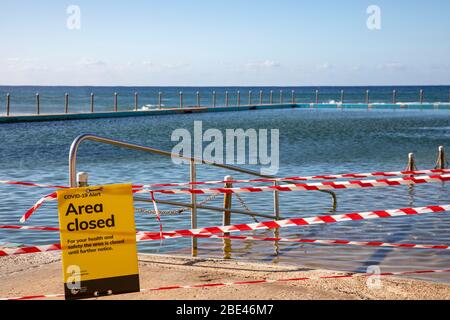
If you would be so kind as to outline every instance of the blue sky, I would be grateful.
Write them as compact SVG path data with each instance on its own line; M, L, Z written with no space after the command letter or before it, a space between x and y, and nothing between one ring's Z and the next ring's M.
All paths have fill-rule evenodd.
M77 0L65 1L43 0L1 0L0 5L0 84L62 85L281 85L365 85L450 84L450 1L446 0L348 0L344 1L326 0L305 1L297 0L201 0L129 1ZM377 5L381 10L381 30L369 30L366 24L369 15L366 11L369 5ZM71 5L78 5L81 11L80 30L67 29L67 8Z

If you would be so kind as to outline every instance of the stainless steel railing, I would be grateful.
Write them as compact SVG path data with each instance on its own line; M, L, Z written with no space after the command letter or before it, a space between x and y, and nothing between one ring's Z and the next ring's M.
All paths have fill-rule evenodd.
M98 136L91 134L85 134L77 137L73 142L70 149L69 158L69 179L70 187L78 187L77 176L77 155L79 147L84 141L92 141L110 145L159 155L187 160L190 164L190 183L196 182L196 164L204 164L232 171L259 177L264 178L275 178L274 176L264 175L254 171L234 166L197 159L193 157L186 157L178 154L144 146L111 139ZM191 208L191 228L197 228L197 209L204 209L213 211L224 212L224 208L213 207L213 206L198 205L196 200L196 194L191 194L191 203L184 203L171 201L157 200L158 203L182 207L187 207ZM236 209L226 209L226 212L255 216L273 219L280 219L279 196L279 191L274 191L273 196L274 212L273 216L259 213ZM322 191L331 195L333 202L333 209L336 209L337 203L337 199L335 193L328 191ZM192 238L192 245L193 255L197 250L197 238ZM135 201L142 201L147 202L151 200L140 197L135 197ZM195 184L191 184L191 188L195 189ZM285 183L292 183L289 180ZM274 181L274 186L278 183Z

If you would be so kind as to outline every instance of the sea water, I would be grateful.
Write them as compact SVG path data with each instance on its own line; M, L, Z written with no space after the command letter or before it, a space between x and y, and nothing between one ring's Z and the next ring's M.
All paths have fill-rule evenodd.
M280 176L290 176L382 171L397 171L405 169L409 152L414 152L419 169L434 169L439 145L445 146L450 154L450 111L388 110L285 109L196 114L185 114L131 118L64 121L57 122L4 124L0 125L0 180L14 180L68 185L68 155L71 142L80 134L90 133L170 151L175 144L170 138L173 130L181 128L193 130L194 121L203 121L204 130L215 128L223 131L230 128L280 129ZM382 271L395 271L448 268L450 261L450 251L438 250L311 245L294 243L250 242L232 241L231 258L274 263L286 263L313 268L324 268L348 271L366 272L368 266L380 266ZM422 215L281 229L277 236L290 238L333 239L429 244L450 244L450 213ZM78 159L78 171L88 171L91 184L132 182L136 184L189 181L189 167L185 165L174 165L169 158L87 142L80 147ZM338 199L337 213L342 213L450 204L450 186L447 182L422 185L344 190L336 191ZM331 213L331 197L321 192L303 191L280 193L281 214L283 218L317 216ZM43 195L52 191L44 189L2 185L0 189L0 224L17 225L21 215ZM34 245L58 243L58 232L4 231L0 232L0 242ZM139 251L145 253L190 254L190 238L139 243ZM47 203L32 216L26 225L58 226L56 203ZM269 214L273 213L272 193L242 194L248 206L254 211ZM199 239L199 257L223 257L223 242L215 239ZM187 210L179 215L161 217L164 231L190 228L190 214ZM220 180L231 172L202 165L197 168L199 181ZM198 227L222 225L222 213L199 210ZM154 216L136 214L136 221L138 230L159 232L159 225ZM232 223L252 223L252 219L247 216L232 214ZM189 202L189 195L170 196L156 195L162 199ZM243 234L262 236L274 236L274 231L256 231ZM219 196L208 205L223 206L223 195ZM439 281L450 282L447 275L438 275L430 278ZM152 209L151 203L136 203L137 208ZM231 173L235 179L249 179L246 175ZM241 208L238 200L233 198L233 207ZM257 171L258 166L243 166ZM161 211L174 207L160 206Z

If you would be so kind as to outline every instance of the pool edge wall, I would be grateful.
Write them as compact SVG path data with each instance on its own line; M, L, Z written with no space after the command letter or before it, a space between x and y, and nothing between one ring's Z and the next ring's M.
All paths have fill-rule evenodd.
M227 107L223 106L219 107L202 107L178 109L168 109L141 111L129 111L109 112L87 113L60 114L24 115L0 116L0 123L40 122L51 121L78 120L91 119L114 118L128 117L151 116L198 113L217 112L243 111L254 110L280 109L301 108L340 109L362 109L403 110L407 109L418 110L450 110L450 104L410 104L406 105L390 104L327 104L289 103L291 104L261 105L231 106Z

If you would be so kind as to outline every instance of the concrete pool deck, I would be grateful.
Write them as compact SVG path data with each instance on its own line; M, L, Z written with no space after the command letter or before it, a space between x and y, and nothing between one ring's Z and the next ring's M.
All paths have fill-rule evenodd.
M240 285L232 286L145 292L99 298L99 299L156 300L249 300L310 300L314 299L335 300L396 300L419 299L435 300L450 299L450 285L424 281L401 277L382 277L382 288L368 288L366 276L346 279L326 279L280 283L268 283L252 285ZM316 270L295 266L213 259L196 258L160 255L139 255L139 262L141 289L177 285L192 285L267 279L278 279L342 275L348 273L323 270ZM0 258L0 297L12 297L47 294L60 294L63 290L60 253L40 253Z
M280 109L300 108L303 109L350 109L395 110L450 110L450 103L444 103L405 104L322 104L296 103L286 103L284 104L245 105L237 106L201 107L168 108L140 111L94 112L95 113L42 114L38 115L32 114L15 114L7 116L0 116L0 123L38 122L49 121L77 120L88 119L115 118L128 117L150 116L197 113L218 112L240 111L255 110Z

